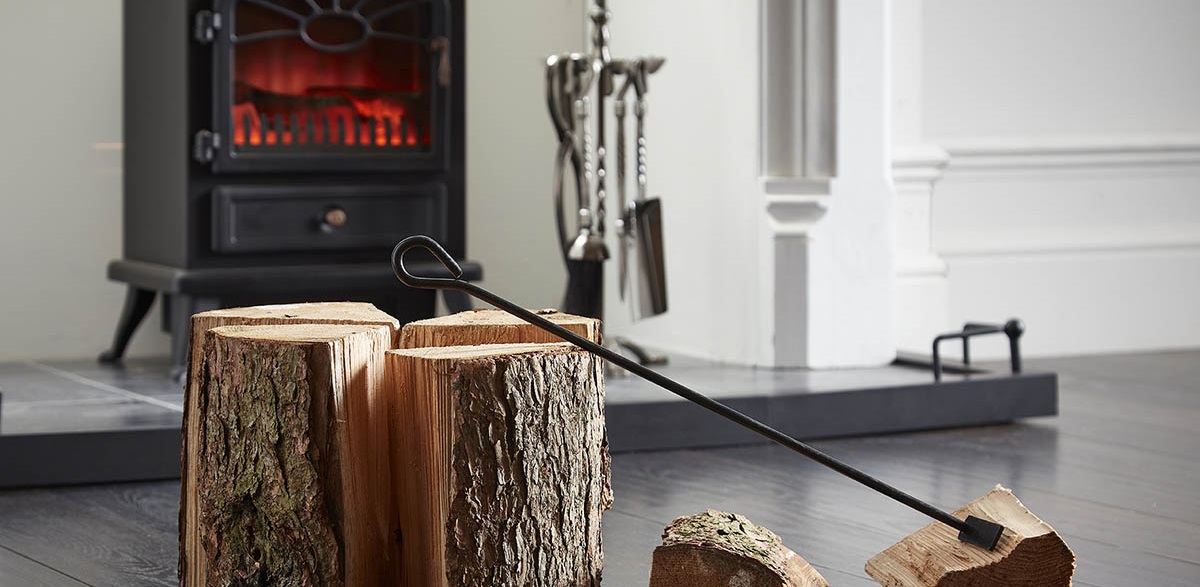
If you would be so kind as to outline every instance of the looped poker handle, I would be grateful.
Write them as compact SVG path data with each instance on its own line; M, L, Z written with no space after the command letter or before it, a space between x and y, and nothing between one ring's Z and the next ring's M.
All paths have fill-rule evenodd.
M421 235L414 235L404 239L395 246L392 252L391 262L393 271L398 280L410 287L424 289L462 289L468 283L459 279L463 273L462 268L440 244L429 236ZM452 277L448 278L440 277L427 277L417 276L408 271L404 263L404 256L410 251L417 248L422 248L430 252L449 272Z

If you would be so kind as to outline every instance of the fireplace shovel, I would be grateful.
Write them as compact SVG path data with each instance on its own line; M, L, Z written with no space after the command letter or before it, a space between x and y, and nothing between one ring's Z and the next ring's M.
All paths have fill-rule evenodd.
M619 203L622 213L619 272L620 291L623 298L627 288L633 290L634 302L632 306L635 319L663 314L668 310L665 267L663 249L662 210L661 198L647 198L646 142L644 126L647 107L648 77L664 64L664 58L650 57L629 62L625 68L626 79L615 101L618 149L617 160ZM625 114L626 108L625 93L632 86L635 93L637 198L631 202L626 202L625 173L626 163ZM637 268L630 279L628 257L632 254Z
M391 262L396 277L404 284L413 288L462 291L607 360L685 399L701 406L784 447L792 450L946 525L958 530L957 540L989 550L994 550L1005 528L996 523L970 514L963 520L916 498L759 421L689 388L618 353L586 339L483 288L461 279L462 271L458 264L440 244L428 236L419 235L406 238L393 249ZM409 273L404 264L404 254L416 248L426 249L445 266L451 277L421 277Z

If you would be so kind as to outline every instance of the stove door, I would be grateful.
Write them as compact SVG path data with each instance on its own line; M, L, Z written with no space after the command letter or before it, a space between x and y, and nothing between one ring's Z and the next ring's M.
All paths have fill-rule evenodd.
M203 13L197 20L197 37L211 36L213 49L213 132L196 136L196 159L212 163L214 171L371 171L445 170L449 164L449 0L219 0L206 26Z

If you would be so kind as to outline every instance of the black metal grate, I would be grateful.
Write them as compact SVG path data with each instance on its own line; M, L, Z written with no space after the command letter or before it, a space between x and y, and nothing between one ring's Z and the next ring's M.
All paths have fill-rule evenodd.
M430 151L435 140L434 75L440 43L432 30L431 3L426 0L395 1L378 0L237 0L230 15L230 115L233 150L243 152L279 152Z

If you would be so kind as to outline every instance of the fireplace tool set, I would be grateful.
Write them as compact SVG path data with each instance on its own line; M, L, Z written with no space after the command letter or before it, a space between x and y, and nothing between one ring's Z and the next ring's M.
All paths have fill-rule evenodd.
M960 541L991 550L995 548L1005 527L991 521L970 515L964 520L904 492L751 417L706 396L614 351L580 336L496 294L462 279L463 271L449 253L439 243L427 236L419 235L406 238L396 245L392 253L392 268L399 281L412 288L460 291L496 307L526 322L561 338L683 398L789 449L817 462L915 510L957 530ZM443 265L451 277L425 277L413 275L405 267L403 255L416 248L426 249Z
M567 53L550 56L546 64L546 100L559 145L555 157L553 193L558 237L569 276L562 311L603 320L604 262L611 257L606 236L608 185L607 103L612 99L616 126L616 183L618 210L615 224L618 240L619 289L622 301L629 297L635 318L658 315L667 311L666 284L663 257L661 200L647 197L646 128L648 78L665 64L663 58L612 59L608 45L609 33L607 23L610 16L605 0L598 0L591 14L593 25L591 54ZM636 197L629 200L626 187L627 154L626 115L630 90L632 89L636 139L635 163ZM572 233L566 226L565 193L569 188L575 192L576 230ZM657 362L641 349L625 340L618 341L646 363ZM594 106L594 145L591 119Z

